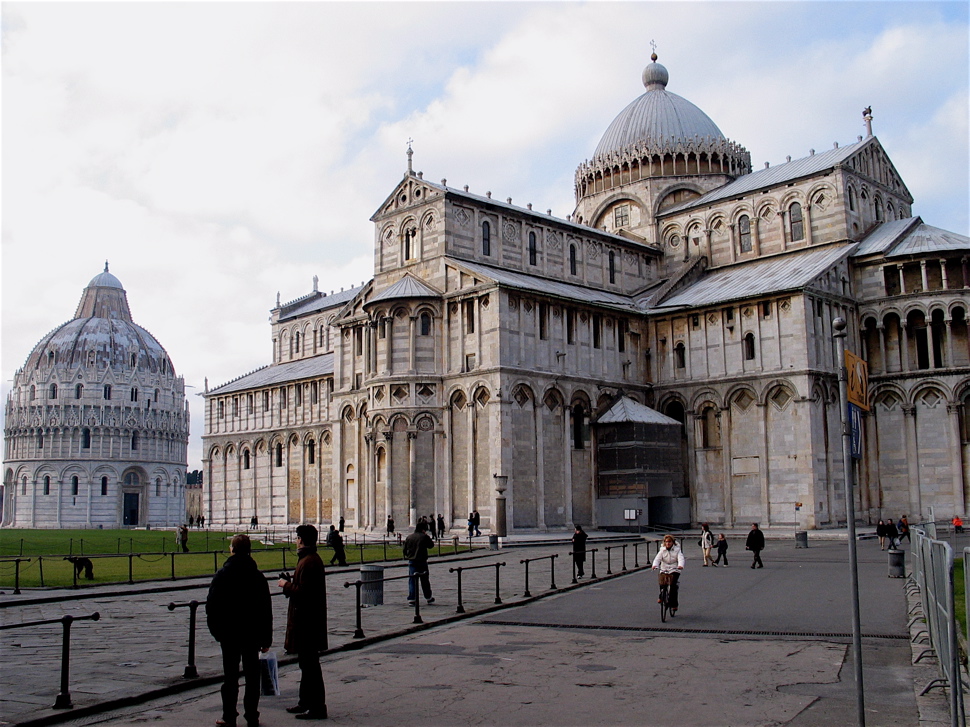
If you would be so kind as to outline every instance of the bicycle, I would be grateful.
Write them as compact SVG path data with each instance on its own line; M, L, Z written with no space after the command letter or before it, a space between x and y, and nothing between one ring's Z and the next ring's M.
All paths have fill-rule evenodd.
M662 622L666 622L668 613L673 618L676 614L676 608L671 608L669 604L669 590L672 580L673 574L667 573L660 573L660 594L659 598L661 610L661 618Z

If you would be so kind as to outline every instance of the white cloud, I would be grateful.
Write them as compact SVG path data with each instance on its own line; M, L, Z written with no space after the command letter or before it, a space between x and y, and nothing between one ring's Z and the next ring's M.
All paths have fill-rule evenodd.
M698 104L730 137L750 148L755 165L853 140L862 131L860 109L873 104L876 132L900 169L928 222L967 233L967 12L952 3L618 3L5 3L3 7L3 391L39 337L72 316L83 287L106 259L127 288L135 319L157 336L196 392L270 361L268 314L279 290L284 301L308 293L315 273L323 290L339 290L369 278L373 265L371 215L404 172L406 138L415 138L415 164L430 179L439 179L566 216L573 208L572 172L592 151L612 117L643 91L639 79L654 37L672 78L668 89ZM202 401L192 396L191 468L199 467Z

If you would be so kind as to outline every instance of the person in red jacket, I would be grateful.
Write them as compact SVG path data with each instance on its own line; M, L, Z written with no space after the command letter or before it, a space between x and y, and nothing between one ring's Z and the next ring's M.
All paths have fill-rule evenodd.
M285 710L300 719L310 720L327 718L325 690L319 659L319 652L327 648L326 619L326 589L324 564L317 552L317 530L313 525L305 524L296 528L298 562L291 579L281 578L278 584L283 590L284 595L289 599L285 640L285 651L298 654L298 663L301 673L298 704Z
M267 652L272 642L272 607L267 582L251 556L251 543L248 535L240 534L233 538L230 545L230 556L212 580L205 606L208 628L215 639L220 643L223 659L224 681L221 691L223 707L222 716L215 724L231 727L236 725L239 684L239 665L241 659L245 678L244 716L248 726L253 727L259 724L260 671L259 651Z

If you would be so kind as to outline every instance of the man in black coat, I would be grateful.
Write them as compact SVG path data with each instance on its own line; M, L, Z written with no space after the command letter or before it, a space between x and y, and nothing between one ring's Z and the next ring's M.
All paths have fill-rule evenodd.
M584 568L586 557L586 544L588 536L580 525L577 524L572 539L572 555L577 579L584 577Z
M241 659L245 678L244 717L249 727L258 726L260 686L259 651L267 652L272 642L272 609L268 584L251 556L251 543L249 537L243 534L234 536L230 545L231 555L212 580L205 607L208 628L221 647L223 660L224 680L221 690L223 706L222 718L216 724L231 727L236 726L237 710L239 666Z
M408 598L409 605L413 605L417 595L417 589L415 581L419 580L425 597L429 605L435 602L432 592L428 570L429 550L434 547L434 543L427 533L428 526L426 522L420 521L417 525L414 532L405 539L403 546L403 554L409 563Z
M746 539L746 549L752 551L754 556L751 568L762 568L763 564L759 553L765 548L765 540L763 532L759 528L758 523L753 523Z
M297 653L301 674L298 704L285 709L299 720L328 719L325 690L319 658L319 652L327 648L328 641L326 629L326 576L324 564L317 552L317 530L313 525L303 524L296 528L298 562L291 579L281 578L278 583L284 594L289 599L285 643L285 650L290 653Z

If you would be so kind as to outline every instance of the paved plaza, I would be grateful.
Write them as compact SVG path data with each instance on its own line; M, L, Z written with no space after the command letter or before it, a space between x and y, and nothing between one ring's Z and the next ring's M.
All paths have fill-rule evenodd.
M421 609L422 619L436 627L414 631L413 610L405 606L405 581L386 583L385 605L363 610L363 626L368 643L360 649L338 650L323 657L331 723L353 725L394 725L416 720L441 725L793 725L797 727L852 723L856 709L850 647L849 585L845 542L814 542L809 549L795 549L791 541L768 541L764 569L752 570L741 539L732 540L730 568L702 568L698 550L687 536L688 567L682 581L682 606L677 617L662 625L656 603L656 575L646 570L619 574L619 550L611 560L615 575L533 601L523 598L524 572L519 560L559 553L556 578L559 587L569 587L568 543L509 549L456 562L431 564L436 604ZM71 691L76 709L70 724L212 725L219 714L218 649L203 625L198 630L199 686L105 713L85 715L85 707L150 691L182 688L187 639L187 609L168 612L166 603L205 599L206 578L195 589L0 609L4 623L102 611L102 621L74 625ZM933 677L934 666L913 667L903 580L887 578L886 554L872 541L860 543L860 580L868 725L933 725L925 716L946 713L918 708L914 693ZM36 723L56 713L50 707L58 691L60 627L2 632L0 721ZM503 561L500 597L509 606L455 622L456 582L448 567L478 565ZM341 587L354 571L329 577L331 649L354 642L353 590ZM295 701L299 674L294 664L281 667L282 697L263 697L261 722L268 727L295 723L282 709ZM468 612L495 608L494 567L465 572L462 597ZM529 587L534 596L549 592L549 562L533 563ZM275 597L276 648L281 652L285 602ZM945 708L945 697L937 690L927 699ZM597 559L598 576L606 573L602 551Z

